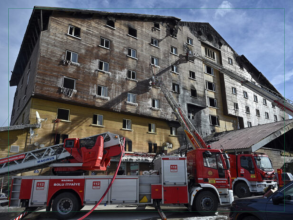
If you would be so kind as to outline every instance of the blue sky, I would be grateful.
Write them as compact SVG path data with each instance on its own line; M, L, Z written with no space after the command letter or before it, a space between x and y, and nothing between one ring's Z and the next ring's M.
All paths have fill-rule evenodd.
M184 21L205 22L209 22L239 55L245 55L256 68L265 75L278 90L287 98L293 100L292 88L293 86L293 15L293 1L289 0L278 1L274 0L230 0L226 1L220 0L196 0L192 1L180 0L154 0L142 1L138 0L130 1L114 0L116 1L104 0L95 1L93 0L52 0L48 1L38 0L28 0L24 1L10 0L1 0L0 5L1 10L0 17L0 22L2 29L0 33L0 56L2 63L0 66L0 100L1 104L0 113L0 127L9 125L11 114L14 94L16 87L9 87L9 82L11 75L20 47L26 28L34 6L44 6L74 8L92 9L104 11L121 12L163 15L175 16ZM8 31L9 33L9 54L8 51Z

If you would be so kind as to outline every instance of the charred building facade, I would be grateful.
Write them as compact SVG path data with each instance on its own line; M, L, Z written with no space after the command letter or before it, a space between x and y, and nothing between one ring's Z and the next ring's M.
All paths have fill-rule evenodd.
M185 142L178 123L160 88L150 88L149 83L153 74L163 78L164 84L170 88L174 97L182 107L201 135L206 136L212 133L254 126L284 119L284 112L262 97L219 71L206 64L196 56L202 56L258 84L264 85L272 90L278 92L263 75L243 55L239 56L209 23L185 22L175 17L137 14L101 12L97 11L43 7L34 7L10 81L10 86L17 86L11 119L11 125L36 123L36 111L47 120L38 131L39 135L34 140L47 146L57 143L68 137L84 137L108 131L127 137L126 151L153 153L172 148L177 148ZM191 48L196 59L190 61L185 59L186 47Z

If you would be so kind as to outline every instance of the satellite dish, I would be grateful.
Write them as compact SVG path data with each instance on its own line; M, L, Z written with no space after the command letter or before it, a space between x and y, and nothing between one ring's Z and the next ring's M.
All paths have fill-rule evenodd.
M47 118L42 119L39 114L37 110L36 113L37 124L39 124L41 128L41 123L48 120L47 119Z

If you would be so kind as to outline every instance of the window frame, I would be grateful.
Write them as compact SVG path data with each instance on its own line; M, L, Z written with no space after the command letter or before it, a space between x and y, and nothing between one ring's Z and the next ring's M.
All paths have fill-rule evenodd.
M161 99L152 99L152 107L158 109L160 108L160 103L161 105L160 100Z
M208 101L209 107L217 108L218 107L217 104L217 99L216 98L208 97ZM212 106L210 100L213 99L215 104L215 106Z
M107 20L106 22L106 26L107 26L113 29L117 29L115 27L115 22L111 20ZM114 26L110 25L109 22L113 22Z
M234 110L238 110L237 111L239 110L239 106L238 103L234 103ZM235 108L236 107L238 108Z
M151 65L158 66L159 66L159 58L152 56L151 57ZM152 62L156 60L157 60L157 64L154 63L156 62Z
M137 103L136 100L136 98L137 94L131 93L127 93L127 102L130 103Z
M229 65L233 65L233 61L232 58L228 57L228 63Z
M110 64L104 61L100 60L99 59L99 63L98 70L104 72L109 72L110 65L108 65ZM105 62L108 66L108 70L105 70ZM103 69L100 69L100 63L102 63L103 67Z
M128 35L137 39L137 33L137 29L130 27L128 27ZM135 34L136 36L135 36L130 33L132 31L130 30L135 30Z
M247 125L248 129L250 127L252 127L252 123L249 121L247 121Z
M259 117L260 117L260 110L258 109L256 109L256 116Z
M263 105L267 106L267 101L264 97L263 100Z
M213 60L216 60L216 55L215 51L214 51L211 49L207 47L203 47L205 48L205 56Z
M151 37L151 45L159 48L159 40L157 38ZM157 45L153 43L153 42L157 42Z
M220 126L219 120L219 116L215 115L210 115L212 114L209 115L210 125L215 126ZM212 124L212 117L215 117L216 119L216 124L214 124L216 125Z
M211 67L207 65L205 65L205 72L206 74L214 76L214 69ZM212 69L211 70L211 73L208 73L208 68Z
M108 97L108 87L107 86L97 85L96 96L101 97ZM101 90L101 95L98 94L99 88L100 86ZM105 93L105 92L102 91L106 91L106 93L106 95L102 94Z
M68 50L66 50L66 60L71 62L74 63L78 63L78 53ZM73 53L77 55L77 62L73 61L72 60L72 55ZM67 53L70 53L70 60L67 59Z
M108 49L110 49L111 45L111 41L109 39L102 37L100 37L100 45L98 46ZM109 47L106 46L106 41L108 41L109 45ZM104 40L104 45L102 45L102 43Z
M278 115L274 115L274 121L277 122L278 121L277 116Z
M93 114L93 119L92 124L98 126L104 126L104 116L100 114ZM99 121L99 116L102 116L102 124L100 124L98 123ZM94 123L94 116L97 116L97 123L96 123Z
M81 28L77 27L73 25L69 25L67 34L70 36L81 39ZM75 33L75 29L78 28L80 33L80 36L76 36L74 35ZM70 27L74 28L73 29L72 34L70 34Z
M170 134L171 136L177 136L177 128L176 127L170 127ZM174 131L175 131L175 132ZM175 133L175 134L174 133Z
M265 119L269 119L269 113L267 112L265 112Z
M207 80L206 81L206 90L214 92L216 91L215 84L214 83ZM208 83L211 83L213 87L213 90L210 90L208 87Z
M194 89L189 90L191 91L191 97L197 98L197 91L198 90ZM195 91L195 97L192 93L192 91Z
M180 88L179 84L175 83L172 83L172 92L177 93L175 94L180 94ZM175 88L176 88L177 86L178 90L177 92ZM175 89L175 90L174 91L174 89Z
M138 59L137 56L137 50L132 48L128 48L127 56L131 58ZM133 51L135 54L135 56L133 56Z
M171 46L171 54L176 55L178 55L178 51L177 47ZM174 52L175 50L175 54Z
M250 107L249 106L245 106L245 112L246 114L250 114Z
M171 72L178 74L179 73L178 69L178 65L171 65Z
M127 79L136 80L136 71L131 70L127 70L127 78L126 76ZM132 79L133 73L135 77L133 78ZM129 73L130 75L132 77L129 77Z
M156 133L156 124L154 123L149 123L148 126L148 133Z
M232 94L237 95L237 88L236 87L232 87Z
M258 99L257 95L254 95L254 102L257 102L258 104Z
M196 76L194 71L189 71L189 78L195 80L196 80ZM192 77L192 72L194 75L194 77Z
M193 39L188 37L187 38L187 44L189 45L193 45ZM190 44L190 42L191 42L191 43Z
M64 76L63 79L62 84L62 88L72 89L64 86L65 79L73 80L74 82L74 86L73 90L77 89L76 88L76 80L72 78Z
M157 28L155 29L160 30L160 24L158 22L154 22L154 28ZM158 27L155 26L158 25Z
M126 119L124 118L122 122L122 128L125 130L132 130L132 123L131 119ZM130 127L131 128L127 128L127 125L129 125L127 122L130 122ZM125 122L125 127L123 127L124 125L124 120Z
M243 97L246 99L248 99L248 95L247 91L243 91Z

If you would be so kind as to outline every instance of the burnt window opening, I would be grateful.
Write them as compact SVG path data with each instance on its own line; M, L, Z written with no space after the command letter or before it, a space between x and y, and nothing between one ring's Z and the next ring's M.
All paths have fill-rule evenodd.
M101 42L100 46L110 49L110 41L108 39L102 38L101 37Z
M128 70L127 74L127 78L130 79L136 79L136 72L134 71Z
M107 20L107 23L106 24L111 27L114 28L115 28L115 22L111 20Z
M65 109L58 109L57 115L57 119L59 119L69 121L69 117L70 113L69 115L69 110Z
M196 77L195 76L195 72L191 71L189 71L189 76L191 79L195 79Z
M206 89L211 91L215 91L215 87L214 83L207 81L206 82Z
M135 58L137 58L137 53L135 49L129 48L128 49L128 56Z
M234 110L239 110L239 108L238 103L234 103Z
M249 106L245 106L245 112L248 114L250 114L250 110Z
M236 94L235 95L237 94L237 89L234 87L232 87L232 94Z
M151 44L154 46L159 47L159 43L158 39L152 38L151 39Z
M160 108L160 100L156 99L153 99L152 102L152 107L155 108Z
M177 38L177 30L176 32L175 28L170 28L170 33L171 37Z
M219 126L219 120L218 116L210 115L210 124L215 126Z
M109 63L103 61L99 61L99 70L101 70L107 72L109 71Z
M93 116L93 123L94 125L98 125L102 126L103 124L103 115L99 115L95 114Z
M228 64L233 65L233 60L230 58L228 58Z
M151 57L151 64L157 66L159 66L159 59L155 57Z
M195 118L195 114L201 110L201 108L197 107L196 106L191 104L187 104L187 108L188 116L189 119L193 119Z
M180 93L179 86L178 84L173 83L172 86L172 91L175 93L179 94Z
M260 117L260 113L259 109L256 109L256 116Z
M197 97L197 93L196 89L191 89L191 97Z
M156 125L152 123L148 124L148 132L151 133L155 133L156 131Z
M128 32L128 34L134 37L137 37L137 30L133 28L129 27Z
M124 145L125 149L124 147L125 151L132 152L132 141L130 140L126 140L125 143L125 147ZM127 149L128 146L128 151Z
M206 73L212 75L214 75L214 71L212 67L208 66L206 66Z
M154 25L155 28L160 29L160 24L155 22Z
M97 95L103 97L107 97L108 95L108 88L104 86L97 86Z
M248 95L246 91L243 91L243 94L244 98L248 99Z
M152 148L152 143L148 143L149 148L148 153L153 153Z
M63 82L63 86L64 88L75 89L75 80L73 79L68 78L64 77Z
M74 52L68 51L66 51L66 60L69 61L76 63L78 63L78 54Z
M73 26L70 25L68 30L68 34L75 37L79 37L80 39L80 31L81 33L80 28Z
M217 100L214 98L209 98L209 106L213 107L217 107Z

